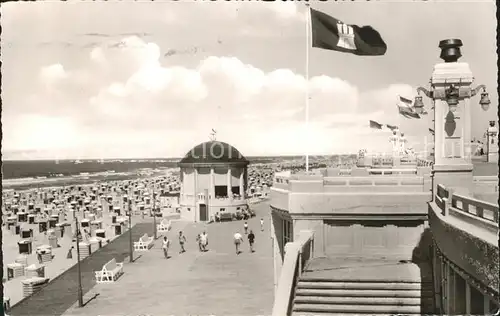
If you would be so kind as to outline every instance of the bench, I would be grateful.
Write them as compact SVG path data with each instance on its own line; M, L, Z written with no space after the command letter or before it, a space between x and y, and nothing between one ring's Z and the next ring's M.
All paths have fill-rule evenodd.
M159 224L157 226L157 231L161 233L170 231L171 227L171 220L168 220L168 222L163 221Z
M154 239L154 237L150 237L146 234L144 234L139 240L138 242L134 242L134 250L139 251L146 251L150 249L153 245Z
M233 219L233 213L227 212L221 212L220 215L220 219L221 223L223 221L232 221Z
M97 283L112 283L118 279L124 272L123 271L123 262L121 263L117 263L115 258L113 258L113 259L106 263L103 267L101 271L97 271L95 272L96 280Z

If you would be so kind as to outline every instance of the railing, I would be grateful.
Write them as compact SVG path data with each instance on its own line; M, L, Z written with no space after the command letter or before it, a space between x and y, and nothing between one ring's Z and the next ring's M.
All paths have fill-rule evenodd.
M375 186L379 185L396 186L419 185L424 185L424 177L420 176L406 177L373 177L369 176L363 177L343 177L325 177L323 181L324 185L335 186Z
M369 172L372 175L397 175L395 174L402 175L412 175L417 173L417 170L412 168L410 169L394 169L388 168L390 169L370 169Z
M417 166L420 166L429 167L434 165L434 162L432 160L420 158L417 158Z
M311 231L301 231L299 238L296 242L289 243L285 245L285 255L276 293L272 312L272 316L287 316L291 314L296 285L308 262L312 258L314 250L314 233Z
M451 188L447 188L442 185L437 185L437 193L435 197L435 202L441 210L443 216L451 215L455 215L456 217L478 219L483 224L489 228L498 229L497 225L499 221L499 206L494 204L461 195L453 192L455 191Z

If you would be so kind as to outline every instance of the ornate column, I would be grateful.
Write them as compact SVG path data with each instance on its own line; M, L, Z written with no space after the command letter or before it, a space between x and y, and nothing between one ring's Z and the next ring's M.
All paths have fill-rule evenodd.
M444 63L435 64L431 80L431 91L421 87L416 88L419 94L415 99L414 107L417 113L422 115L426 114L420 93L423 93L435 103L431 107L434 111L434 157L435 163L433 167L433 192L435 192L437 184L454 187L460 187L462 191L470 191L472 184L471 135L471 98L483 89L479 103L484 111L488 110L490 102L485 85L480 85L472 90L471 86L473 79L469 64L456 62L463 54L459 51L463 41L457 39L449 39L438 42L442 52L440 56Z
M227 177L227 194L228 198L232 198L232 192L231 175L231 168L232 167L228 166Z
M180 199L179 203L182 204L183 204L185 199L184 194L185 194L184 189L184 188L185 171L182 169L181 169L180 174L181 179L180 180L181 184L180 189Z
M244 199L246 198L245 193L244 186L244 182L245 168L242 168L241 171L239 181L239 186L240 196Z
M214 199L215 197L215 190L214 177L215 177L214 173L214 169L212 166L210 169L210 184L209 197L210 199Z
M490 162L498 162L499 147L498 142L498 129L495 125L496 121L490 121L489 124L490 126L487 131L487 154L488 152L487 161Z
M194 183L193 202L193 214L192 212L193 220L196 222L198 219L198 202L197 204L198 200L198 171L196 167L194 167L194 173L193 171L194 177Z
M444 61L435 65L431 80L431 92L421 87L417 88L417 92L422 92L434 101L434 153L435 163L433 167L433 192L436 192L437 183L456 188L464 193L469 193L473 185L471 153L471 104L470 99L481 89L486 88L482 85L472 90L473 75L467 63L457 62L461 55L460 49L462 42L458 38L440 41L441 57ZM415 108L420 115L425 113L421 95L415 98ZM483 91L480 102L483 110L487 110L490 102L487 93Z

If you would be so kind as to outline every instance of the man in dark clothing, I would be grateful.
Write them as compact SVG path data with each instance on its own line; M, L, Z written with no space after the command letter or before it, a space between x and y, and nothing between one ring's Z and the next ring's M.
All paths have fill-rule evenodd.
M248 233L248 238L250 247L250 251L253 253L254 252L253 245L254 244L255 236L252 230L251 229L249 235Z

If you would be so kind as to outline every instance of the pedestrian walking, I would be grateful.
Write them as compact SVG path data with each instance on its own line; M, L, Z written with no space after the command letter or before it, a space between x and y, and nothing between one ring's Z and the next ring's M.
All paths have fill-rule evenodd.
M204 252L209 250L207 248L208 244L208 236L206 232L205 231L200 235L200 239L201 251Z
M261 231L264 231L264 221L262 217L260 220Z
M243 239L242 235L238 232L234 234L234 241L236 249L236 254L239 255L240 251L240 245L243 240Z
M202 248L201 237L199 233L196 238L196 242L197 242L199 247L199 251L201 252L203 251Z
M187 241L186 237L184 236L182 231L180 231L179 234L179 241L180 249L181 249L179 253L183 253L186 252L185 247L184 249L184 245Z
M73 258L72 255L72 251L74 248L75 247L71 246L68 251L66 258L68 259L72 259Z
M170 241L167 236L164 236L162 243L162 247L165 258L166 259L168 259L168 252L170 244Z
M245 234L248 234L248 224L245 220L244 227Z
M255 238L255 236L252 230L250 230L250 232L248 236L248 239L250 248L250 252L253 253L254 251L253 247Z

